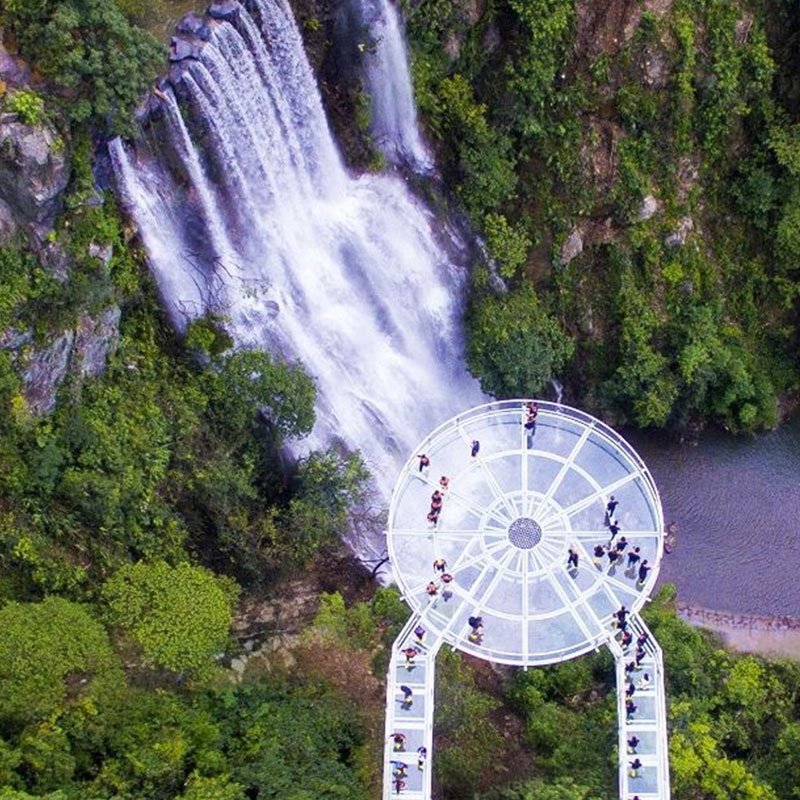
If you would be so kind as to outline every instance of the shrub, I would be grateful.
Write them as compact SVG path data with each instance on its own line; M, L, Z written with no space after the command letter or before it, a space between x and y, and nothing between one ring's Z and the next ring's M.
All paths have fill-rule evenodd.
M546 310L529 284L499 297L491 295L473 302L467 321L469 334L467 361L470 371L480 380L483 390L496 396L528 397L537 395L573 355L574 345L561 326Z
M46 717L62 707L64 703L121 684L122 673L103 626L91 616L86 607L57 597L51 597L39 603L9 603L0 610L0 716L24 720Z
M103 0L44 0L34 3L23 0L10 0L0 7L0 21L18 40L21 53L32 60L39 71L50 83L62 102L67 117L74 122L91 121L103 130L115 133L131 133L133 129L133 111L155 76L163 58L159 44L151 35L132 26L114 3Z
M238 589L230 579L217 578L206 569L185 563L173 567L162 561L125 566L107 582L103 590L111 623L125 631L140 648L145 664L163 667L176 672L202 675L208 673L212 656L224 649L232 619L232 607Z
M3 104L5 111L18 114L22 122L28 125L37 125L43 121L45 114L44 98L33 90L26 89L22 89L11 93L6 97Z

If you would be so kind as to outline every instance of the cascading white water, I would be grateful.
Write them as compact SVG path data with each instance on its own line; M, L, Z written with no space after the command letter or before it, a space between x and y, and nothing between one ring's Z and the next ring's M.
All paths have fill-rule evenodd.
M420 135L400 16L391 0L356 0L362 24L368 28L372 42L365 54L367 86L371 99L371 130L376 143L391 163L408 165L417 172L427 172L433 168L433 160Z
M209 310L225 314L237 345L268 349L301 361L318 385L317 424L305 447L321 447L338 438L363 453L385 499L401 461L427 431L459 410L482 400L481 392L464 368L460 317L465 275L435 242L431 216L396 177L367 175L352 180L345 171L332 138L294 20L285 0L253 0L249 12L242 7L231 21L213 21L211 39L173 81L178 99L167 89L162 121L170 133L139 142L134 150L115 139L110 148L120 194L139 227L165 306L177 327Z

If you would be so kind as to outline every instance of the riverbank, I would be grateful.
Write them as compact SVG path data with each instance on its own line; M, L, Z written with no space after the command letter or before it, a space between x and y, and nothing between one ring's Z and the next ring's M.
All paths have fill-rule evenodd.
M686 604L678 604L676 610L679 617L694 626L710 630L720 635L727 647L737 652L749 652L767 656L800 660L800 618L785 616L770 617L721 612Z

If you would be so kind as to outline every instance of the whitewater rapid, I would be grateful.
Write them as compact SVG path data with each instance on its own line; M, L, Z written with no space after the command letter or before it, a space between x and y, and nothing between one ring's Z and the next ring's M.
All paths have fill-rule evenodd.
M300 453L338 441L361 451L376 480L378 497L386 501L400 465L419 440L433 427L484 397L464 368L461 318L466 275L463 266L454 264L434 235L434 218L395 175L349 176L331 134L295 21L286 0L253 0L225 18L209 22L210 37L194 58L186 60L163 94L161 119L133 147L117 139L109 145L120 196L138 226L165 307L177 329L210 310L224 315L237 347L262 348L302 362L318 387L317 421L311 436L296 447ZM401 147L405 132L386 133Z

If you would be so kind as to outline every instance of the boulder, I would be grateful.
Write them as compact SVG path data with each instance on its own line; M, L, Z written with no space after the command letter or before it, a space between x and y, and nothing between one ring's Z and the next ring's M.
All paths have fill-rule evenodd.
M17 121L0 122L0 194L18 223L40 223L52 220L57 210L61 193L66 187L69 180L69 160L62 146L56 145L60 140L55 130L49 124L27 125Z
M682 218L679 222L677 228L665 238L664 242L667 247L674 248L681 246L685 243L688 236L694 228L694 224L692 218L687 216Z
M242 7L236 0L216 0L208 7L208 14L213 18L232 22L237 18Z
M205 43L202 39L172 37L169 58L170 62L178 62L187 59L197 59Z
M20 59L14 57L7 51L0 40L0 81L5 85L7 89L14 89L26 86L30 83L31 77L30 69L27 64Z
M42 265L55 279L61 283L65 283L69 278L70 264L70 259L60 242L54 241L52 242L46 242L40 249L40 257Z
M0 198L0 243L5 239L9 238L17 231L17 225L13 214L9 206Z
M206 41L211 37L211 31L204 18L194 13L189 13L181 19L176 27L176 32L190 37Z
M98 260L102 263L103 267L108 267L109 264L113 255L113 246L110 244L102 244L95 242L91 242L88 247L88 252L89 256Z
M579 228L574 228L570 233L562 248L561 255L561 261L562 265L566 265L583 251L583 239Z
M649 194L644 197L635 219L640 222L645 221L653 217L658 210L658 200L651 194Z

